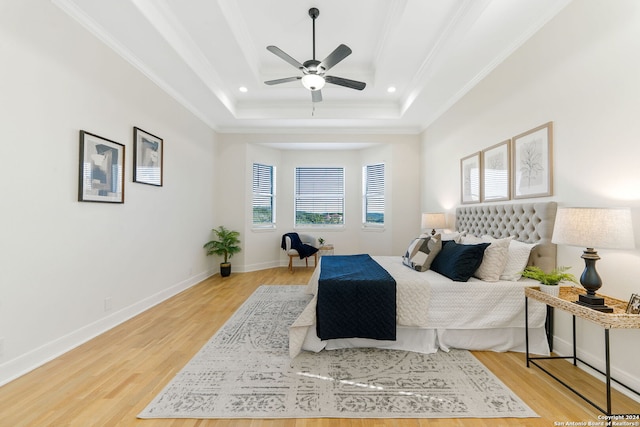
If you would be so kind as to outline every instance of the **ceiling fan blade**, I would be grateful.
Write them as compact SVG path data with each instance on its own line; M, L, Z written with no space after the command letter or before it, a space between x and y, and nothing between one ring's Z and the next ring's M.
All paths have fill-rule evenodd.
M289 77L267 81L263 82L268 85L272 85L290 82L294 81L299 80L303 77L299 76L297 77Z
M289 63L298 69L303 70L307 69L301 63L296 60L276 46L270 45L271 46L267 46L267 51L268 50L285 61Z
M345 58L353 52L347 45L341 44L329 55L322 61L320 65L327 71Z
M322 97L321 90L314 90L316 91L311 91L312 97L312 102L320 102L322 101Z
M358 90L362 90L366 87L366 83L358 81L332 76L325 76L326 82Z

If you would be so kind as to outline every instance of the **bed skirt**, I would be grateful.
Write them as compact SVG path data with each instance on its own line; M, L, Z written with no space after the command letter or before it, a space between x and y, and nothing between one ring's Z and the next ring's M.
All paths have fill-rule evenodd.
M440 350L447 351L454 348L458 348L471 350L504 352L508 351L525 352L526 348L524 328L517 327L511 328L483 329L429 329L397 326L397 339L393 341L384 341L358 338L340 339L335 339L323 341L319 339L315 331L315 327L308 327L301 350L316 352L346 348L371 347L411 351L422 353L434 353ZM548 356L550 353L544 326L538 328L529 328L529 351L534 354Z

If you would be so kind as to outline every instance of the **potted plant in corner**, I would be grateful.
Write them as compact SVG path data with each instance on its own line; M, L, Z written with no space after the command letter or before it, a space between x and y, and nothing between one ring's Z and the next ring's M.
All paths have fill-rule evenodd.
M224 257L224 261L220 263L220 273L222 277L226 277L230 275L231 271L231 264L229 260L233 255L241 251L239 238L240 232L229 230L222 226L212 229L212 230L216 237L217 238L208 242L203 246L207 251L207 255L218 255Z
M569 267L559 267L553 270L549 273L546 273L538 267L532 266L528 266L522 273L523 277L534 279L540 282L540 290L546 293L557 297L559 294L559 288L558 284L562 281L568 281L579 284L574 275L565 272L571 268Z

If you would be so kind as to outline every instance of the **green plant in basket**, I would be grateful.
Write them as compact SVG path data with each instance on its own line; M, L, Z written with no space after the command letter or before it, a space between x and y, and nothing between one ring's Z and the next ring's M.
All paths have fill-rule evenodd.
M575 276L565 272L570 269L570 267L562 266L555 269L548 273L546 273L538 267L534 266L528 266L522 273L522 277L530 278L538 281L542 284L549 285L558 285L559 282L564 281L569 281L579 285L579 283Z

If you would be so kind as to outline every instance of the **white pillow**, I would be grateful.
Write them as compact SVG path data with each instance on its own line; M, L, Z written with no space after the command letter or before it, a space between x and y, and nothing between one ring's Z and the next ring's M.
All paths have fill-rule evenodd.
M474 235L466 235L466 234L458 237L456 243L465 244L469 245L470 244L474 244L485 243L481 238L477 237Z
M481 264L475 272L474 276L484 281L493 282L499 281L507 262L507 255L512 237L500 239L495 239L489 236L483 236L481 239L474 236L465 236L462 240L462 244L473 244L490 242L490 244L485 250L483 259Z
M463 237L466 236L466 232L458 232L444 233L444 232L439 234L441 234L441 239L443 242L452 240L456 242L457 243L461 243Z
M506 264L502 273L500 276L500 280L511 281L518 281L521 277L521 273L527 266L531 250L538 244L534 243L524 243L516 240L512 240L509 245Z
M486 281L499 281L507 265L509 248L513 237L509 237L505 238L488 240L484 235L482 239L485 242L492 242L485 252L485 257L479 269L476 271L475 276Z

